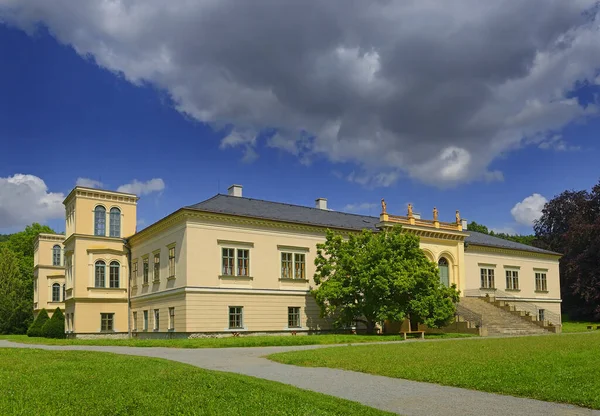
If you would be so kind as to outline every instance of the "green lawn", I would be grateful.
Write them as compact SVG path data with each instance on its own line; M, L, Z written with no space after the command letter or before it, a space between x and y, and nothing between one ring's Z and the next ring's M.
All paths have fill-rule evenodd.
M353 402L303 390L279 383L238 375L204 370L184 364L159 359L123 356L105 353L76 351L44 351L40 350L0 348L0 415L228 415L378 415L388 414Z
M600 322L575 322L563 321L562 326L562 331L566 333L581 332L591 332L596 331L596 326L600 326ZM587 328L588 326L592 326L592 331ZM597 331L600 332L600 330Z
M600 410L600 331L588 334L573 334L495 339L458 340L454 341L340 347L275 354L267 357L275 361L294 365L338 368L392 377L422 381L550 401L563 402L593 408Z
M324 335L290 336L250 336L215 338L175 339L122 339L118 340L104 339L87 340L79 339L61 339L31 338L24 335L4 335L0 338L21 343L55 345L90 345L109 346L153 347L192 348L254 347L269 346L283 346L329 344L342 344L391 341L400 341L401 337L397 335L382 336L370 335L322 334ZM425 336L429 338L469 337L465 334L433 334Z

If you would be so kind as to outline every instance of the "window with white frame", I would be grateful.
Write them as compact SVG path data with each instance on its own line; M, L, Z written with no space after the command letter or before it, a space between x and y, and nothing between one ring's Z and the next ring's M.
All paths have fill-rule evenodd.
M495 288L494 272L494 268L481 268L480 270L481 282L481 288L487 289L491 289Z
M109 237L121 237L121 212L119 208L114 207L110 209L109 219L110 217L109 230Z
M144 310L143 313L143 331L147 331L148 330L149 312L148 310Z
M113 327L114 321L114 313L101 313L101 331L113 331L114 329L114 325Z
M509 290L519 290L519 271L517 270L507 270L505 271L506 277L506 289Z
M100 260L95 262L95 287L98 288L104 288L105 286L106 265L104 261Z
M543 292L547 291L547 281L546 272L540 272L535 272L535 290Z
M236 274L239 276L249 276L249 249L237 249L237 267Z
M294 278L297 279L305 279L305 258L306 258L305 254L301 253L295 253L294 256Z
M288 307L288 327L291 328L300 328L301 326L300 313L300 307Z
M94 235L99 236L106 236L106 209L100 205L95 207L94 214Z
M132 262L131 278L132 286L137 286L138 265L138 260L137 259Z
M239 306L229 306L229 329L243 329L243 307Z
M160 281L160 252L154 254L154 260L153 277L153 281L156 282Z
M232 248L222 248L222 269L221 271L223 276L250 276L249 264L250 250L240 248L236 249Z
M119 288L120 286L120 265L117 261L113 261L110 263L109 270L109 287L112 288Z
M149 260L147 256L143 258L143 284L148 284L149 280Z
M52 286L52 302L60 302L60 298L61 288L59 283L54 283Z
M293 253L285 252L281 252L281 279L293 279Z
M173 330L174 328L175 312L175 308L173 307L169 307L168 311L169 313L169 323L168 328L169 330Z
M137 331L137 311L134 311L132 315L132 323L133 331Z
M60 266L61 264L61 249L60 245L54 245L52 251L52 256L53 260L52 262L53 266Z
M174 278L175 276L175 246L173 245L168 248L168 262L169 278Z
M158 331L160 328L160 314L159 309L154 309L154 325L153 327L154 331Z
M545 319L545 309L539 309L538 312L538 321L542 321L542 323Z

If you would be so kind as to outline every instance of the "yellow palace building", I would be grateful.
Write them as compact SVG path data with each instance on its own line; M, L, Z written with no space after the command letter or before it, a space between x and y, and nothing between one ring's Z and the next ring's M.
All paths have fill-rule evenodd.
M404 216L388 214L384 200L379 218L328 210L326 198L317 199L314 208L242 197L242 186L232 184L227 195L219 194L197 204L183 207L136 233L137 195L80 187L74 188L64 201L66 217L66 235L39 234L35 244L34 290L34 310L64 308L66 332L72 337L186 337L267 333L292 334L332 329L331 322L319 317L319 310L310 293L315 269L316 244L324 241L327 228L347 235L366 229L377 231L400 223L404 231L417 234L427 258L439 265L441 282L447 285L456 284L462 297L457 309L456 323L445 329L486 334L560 332L559 254L466 230L466 221L460 219L458 211L454 223L441 222L435 209L431 220L423 219L410 208ZM380 330L390 333L399 330L399 325L387 323Z

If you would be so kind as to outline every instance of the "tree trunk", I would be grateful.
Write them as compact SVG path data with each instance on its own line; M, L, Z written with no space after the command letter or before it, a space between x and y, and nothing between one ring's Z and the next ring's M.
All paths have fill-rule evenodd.
M371 335L375 334L376 321L367 321L366 324L366 334Z

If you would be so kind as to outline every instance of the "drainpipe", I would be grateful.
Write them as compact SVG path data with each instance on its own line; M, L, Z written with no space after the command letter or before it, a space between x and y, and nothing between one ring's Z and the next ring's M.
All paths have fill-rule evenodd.
M128 269L129 275L127 281L127 312L128 334L128 338L132 338L131 323L131 299L130 295L131 289L130 285L131 281L131 248L128 243L128 239L124 239L124 246L126 250L127 255L127 259Z

